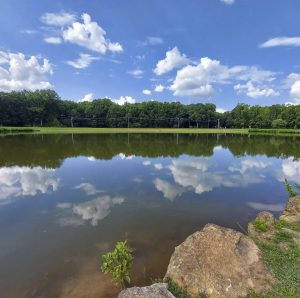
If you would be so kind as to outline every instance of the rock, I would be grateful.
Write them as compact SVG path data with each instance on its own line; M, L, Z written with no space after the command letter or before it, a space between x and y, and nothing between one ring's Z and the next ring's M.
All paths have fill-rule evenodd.
M272 214L269 212L263 211L259 213L256 218L257 219L266 221L267 223L271 225L274 224L275 219L274 218L273 214Z
M118 298L175 298L172 293L168 291L168 287L166 283L157 283L150 286L144 287L136 287L128 288L122 291L118 296Z
M187 238L183 243L176 247L169 264L165 278L169 278L176 283L192 297L199 297L200 293L205 294L209 297L245 297L252 291L258 293L262 293L271 290L272 285L275 281L267 269L262 260L260 251L253 240L239 232L212 224L208 224L200 231L196 232Z
M281 220L284 220L289 223L300 223L300 196L297 196L293 198L290 198L285 209L280 217Z
M276 231L274 224L275 220L273 214L269 213L271 212L262 211L257 215L256 219L248 224L248 236L249 236L254 239L265 242L272 242ZM253 223L253 222L257 220L264 220L267 224L268 227L266 231L261 231L257 229Z

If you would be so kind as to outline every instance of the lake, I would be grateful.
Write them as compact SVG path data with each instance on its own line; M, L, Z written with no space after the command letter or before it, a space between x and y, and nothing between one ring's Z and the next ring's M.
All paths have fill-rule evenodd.
M134 250L135 257L132 278L134 286L151 284L151 279L163 277L175 246L179 244L190 234L210 222L243 231L247 229L247 224L260 210L267 210L277 215L283 210L288 197L284 185L285 177L290 182L300 182L300 137L286 137L234 135L139 134L79 134L75 135L32 135L0 137L0 297L115 297L121 288L100 272L101 255L111 249L117 241L128 239L128 243Z

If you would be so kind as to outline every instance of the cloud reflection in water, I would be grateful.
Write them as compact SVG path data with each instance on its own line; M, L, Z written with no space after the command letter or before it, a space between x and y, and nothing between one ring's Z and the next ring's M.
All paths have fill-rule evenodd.
M102 220L109 215L113 206L122 204L126 200L122 197L113 197L106 195L107 196L102 196L92 200L85 202L73 205L69 203L60 203L56 206L61 209L69 209L71 212L71 214L64 215L63 217L59 219L59 224L63 226L74 226L83 224L85 220L86 221L90 222L92 226L97 226L98 222Z
M55 169L47 169L40 167L33 167L35 168L14 166L12 167L6 167L0 168L0 205L7 204L13 201L20 196L35 196L39 193L45 194L49 191L57 191L59 184L59 179L53 176Z

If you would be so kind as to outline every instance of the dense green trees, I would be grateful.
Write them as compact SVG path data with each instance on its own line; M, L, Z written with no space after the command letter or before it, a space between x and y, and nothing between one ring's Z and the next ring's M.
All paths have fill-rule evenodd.
M218 113L214 104L201 104L203 103L184 105L178 102L158 102L152 101L133 104L127 104L120 106L108 99L98 99L91 102L85 102L77 103L73 101L61 100L55 91L51 90L38 90L32 92L28 91L14 92L8 93L0 92L0 125L5 126L66 126L101 127L150 127L187 127L212 128L217 126L231 128L300 128L300 105L296 106L275 105L264 107L239 104L230 112Z

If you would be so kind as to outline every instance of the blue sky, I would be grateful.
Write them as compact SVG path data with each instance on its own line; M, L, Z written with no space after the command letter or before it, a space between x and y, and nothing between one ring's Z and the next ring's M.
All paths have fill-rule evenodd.
M63 99L80 100L91 100L97 98L109 97L119 103L155 100L162 101L179 101L183 103L215 103L219 109L229 110L239 102L251 104L268 105L276 103L300 103L300 1L290 0L162 0L111 0L107 1L93 0L34 1L0 0L0 91L45 88L54 88Z

